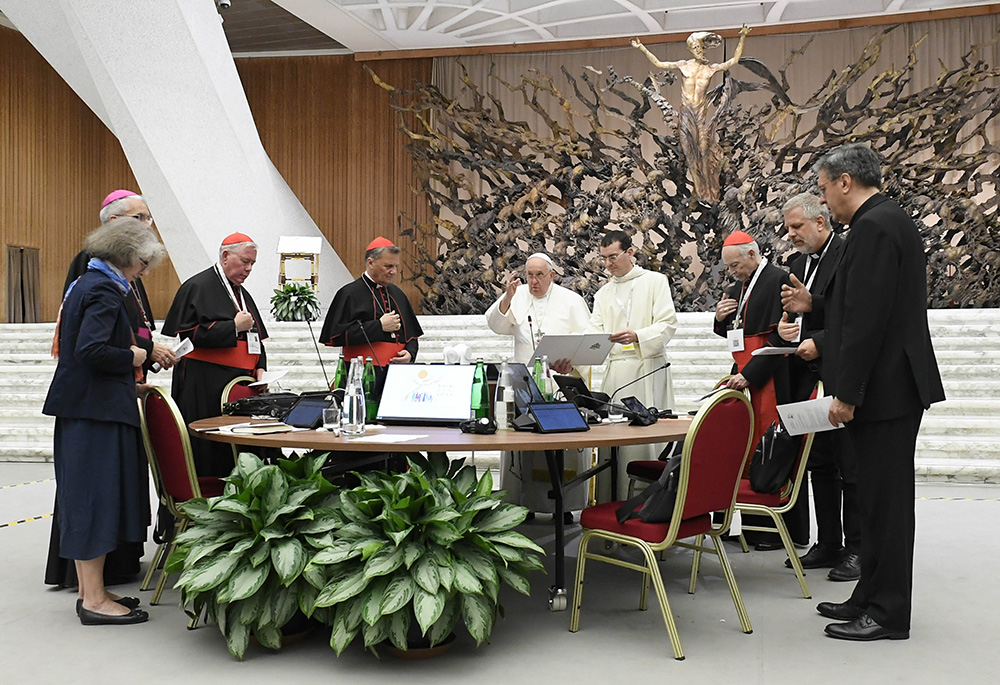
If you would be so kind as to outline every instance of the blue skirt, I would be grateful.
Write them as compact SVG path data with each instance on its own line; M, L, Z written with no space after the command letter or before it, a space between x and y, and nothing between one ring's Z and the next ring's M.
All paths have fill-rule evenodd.
M56 418L54 437L54 462L57 485L58 519L60 531L60 556L67 559L90 560L112 551L124 542L144 542L150 520L148 468L138 428L127 424L86 419Z

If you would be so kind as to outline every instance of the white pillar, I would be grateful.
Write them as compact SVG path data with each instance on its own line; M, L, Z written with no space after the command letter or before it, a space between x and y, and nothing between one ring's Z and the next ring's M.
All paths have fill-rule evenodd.
M262 312L269 312L268 301L277 282L279 264L276 249L280 235L323 236L280 175L263 149L213 0L0 0L0 9L118 138L142 192L146 197L181 281L216 262L221 238L237 230L251 236L259 245L257 265L246 283ZM337 289L354 278L324 237L320 265L320 299L325 307Z

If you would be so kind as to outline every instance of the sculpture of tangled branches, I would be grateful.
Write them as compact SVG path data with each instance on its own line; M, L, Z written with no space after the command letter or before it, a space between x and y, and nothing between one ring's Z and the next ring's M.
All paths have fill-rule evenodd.
M842 143L865 142L885 160L884 191L908 211L921 229L928 254L929 304L934 307L994 307L1000 305L998 187L998 144L988 136L1000 112L1000 69L986 65L972 49L957 68L943 70L934 85L906 96L920 41L911 46L907 63L872 77L859 103L848 103L847 91L872 69L888 30L873 36L855 64L833 74L801 105L788 99L787 68L809 45L793 53L775 77L765 65L748 57L739 62L761 80L744 82L728 75L712 94L717 108L716 128L723 161L719 198L694 198L678 136L683 120L659 92L674 76L665 72L642 81L590 69L577 77L562 69L573 93L560 92L552 78L533 70L514 83L505 82L491 70L489 74L539 116L546 130L532 130L527 123L508 120L499 99L483 93L461 67L469 102L448 98L431 84L401 91L371 75L388 92L400 117L433 217L427 225L411 221L402 229L421 250L425 271L412 274L422 295L424 313L463 314L483 312L502 292L504 271L521 267L528 253L547 250L561 264L561 283L590 298L606 277L596 257L603 232L616 227L637 234L639 264L667 274L679 311L702 311L712 307L721 289L718 258L723 237L736 228L749 231L774 258L788 255L780 208L787 197L816 188L808 170L820 153ZM739 102L742 91L770 90L770 103L745 107Z

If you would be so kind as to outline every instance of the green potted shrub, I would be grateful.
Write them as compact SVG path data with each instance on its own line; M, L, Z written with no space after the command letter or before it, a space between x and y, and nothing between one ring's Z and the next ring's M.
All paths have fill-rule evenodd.
M233 473L227 477L224 492L220 497L191 500L183 508L191 523L177 538L177 546L167 563L167 571L181 573L175 587L181 590L181 604L193 618L205 612L218 625L234 658L243 659L252 634L263 647L280 649L283 628L301 608L309 614L318 592L301 574L314 555L333 543L332 532L344 523L334 509L340 505L336 489L319 472L327 456L321 453L267 465L253 454L240 453Z
M320 311L320 304L317 296L310 285L303 283L287 282L280 288L275 289L270 301L272 308L272 313L278 321L305 321L310 322L317 319Z
M301 574L314 587L313 615L332 627L331 646L338 655L360 634L366 647L377 654L376 647L385 641L404 651L409 647L408 634L418 633L431 647L444 642L461 622L479 646L488 639L501 609L498 599L502 582L527 596L531 592L527 572L543 569L540 546L512 529L526 519L527 508L502 502L504 492L495 492L489 471L477 480L475 468L437 453L428 460L418 456L409 458L409 470L402 473L357 473L361 485L340 491L329 517L344 520L344 524L329 532L331 543L312 557Z

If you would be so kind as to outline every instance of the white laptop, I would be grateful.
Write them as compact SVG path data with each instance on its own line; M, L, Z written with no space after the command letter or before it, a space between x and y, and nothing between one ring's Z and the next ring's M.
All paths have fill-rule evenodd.
M613 346L609 340L607 333L594 333L590 334L580 334L544 335L534 351L531 360L547 356L550 363L560 359L569 359L574 366L603 364Z
M383 424L455 425L470 418L472 385L475 365L413 364L390 364L387 369L387 374L376 419Z

